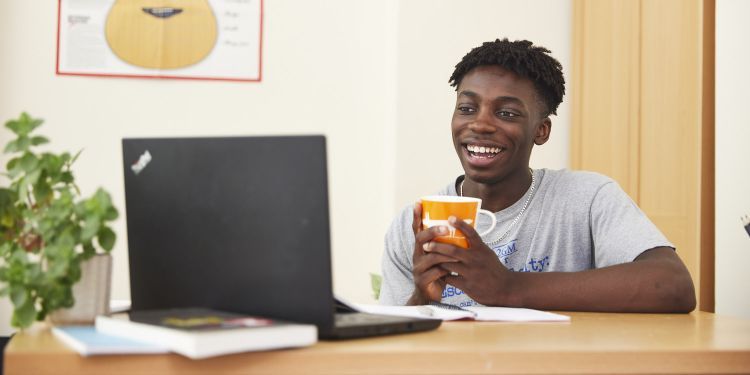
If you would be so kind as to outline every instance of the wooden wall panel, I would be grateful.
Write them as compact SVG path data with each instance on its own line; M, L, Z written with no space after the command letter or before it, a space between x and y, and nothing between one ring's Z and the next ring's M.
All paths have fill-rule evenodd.
M705 0L703 4L703 29L702 42L703 50L702 79L703 83L702 108L702 141L700 213L700 220L701 236L699 244L700 248L700 267L701 281L698 287L701 297L699 310L714 312L715 308L715 188L715 68L715 54L716 36L715 32L716 8L715 0Z
M713 312L713 220L713 191L713 0L575 0L574 5L574 88L573 105L574 117L571 146L572 168L597 171L614 177L674 244L693 277L698 293L699 309Z
M638 54L640 34L639 23L639 2L622 0L618 1L586 1L584 6L577 6L574 11L581 13L573 17L582 21L574 30L574 39L587 48L576 48L573 53L575 61L573 79L573 124L571 136L572 165L581 169L603 171L619 182L623 189L635 199L639 196L637 175L638 169L638 146L639 128L627 125L639 122L639 65ZM585 104L585 110L577 106Z

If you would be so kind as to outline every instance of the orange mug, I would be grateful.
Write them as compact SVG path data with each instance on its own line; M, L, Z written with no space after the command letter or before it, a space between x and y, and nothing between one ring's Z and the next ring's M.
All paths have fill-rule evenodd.
M496 225L496 219L493 213L487 210L481 209L481 199L469 197L449 196L427 196L421 198L422 210L422 227L427 228L435 226L446 226L449 231L448 235L436 237L436 241L455 245L464 248L468 248L468 243L464 234L459 230L451 226L448 222L449 216L455 216L457 219L462 220L473 227L476 227L477 218L480 213L488 216L493 222L488 229L479 234L482 236L488 233L494 229Z

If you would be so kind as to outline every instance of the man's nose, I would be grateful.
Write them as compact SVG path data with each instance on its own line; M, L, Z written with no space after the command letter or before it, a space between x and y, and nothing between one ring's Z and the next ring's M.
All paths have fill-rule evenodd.
M494 133L496 129L492 122L492 115L491 111L484 110L480 110L474 120L469 124L469 128L473 131L477 133Z

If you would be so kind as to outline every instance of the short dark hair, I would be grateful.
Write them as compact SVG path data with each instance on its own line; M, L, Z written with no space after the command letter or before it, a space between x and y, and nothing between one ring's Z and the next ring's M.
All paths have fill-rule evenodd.
M550 55L551 51L546 48L538 46L527 40L510 41L506 38L502 40L498 39L492 42L486 42L470 51L455 67L454 71L449 80L450 85L457 89L465 75L474 68L485 65L497 65L509 70L519 76L530 79L541 98L546 106L548 114L555 114L558 107L561 102L565 92L565 82L563 77L561 64Z

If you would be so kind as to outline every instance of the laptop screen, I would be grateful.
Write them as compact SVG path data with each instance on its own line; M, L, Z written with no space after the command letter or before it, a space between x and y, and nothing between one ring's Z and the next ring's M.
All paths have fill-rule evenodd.
M197 306L316 324L324 331L333 324L334 303L332 294L331 265L325 138L321 136L283 136L279 137L158 138L126 139L122 140L132 309L136 310Z

